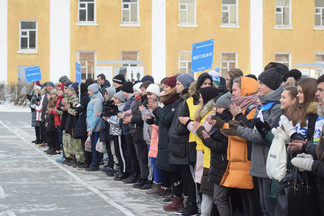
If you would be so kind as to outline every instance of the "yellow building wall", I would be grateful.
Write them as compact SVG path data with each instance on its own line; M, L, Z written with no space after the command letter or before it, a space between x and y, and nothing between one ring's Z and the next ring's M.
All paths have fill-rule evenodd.
M152 15L151 17L152 5L151 0L139 0L140 27L121 27L121 1L116 1L96 0L96 20L97 26L82 26L76 25L78 22L78 1L71 1L71 49L71 64L70 77L75 78L75 66L74 62L77 61L77 53L80 51L96 51L96 60L121 60L121 51L139 51L139 60L142 60L143 64L138 66L144 66L144 73L151 74L151 69L152 55L151 51L152 31ZM120 65L107 65L110 66L122 66Z
M263 23L264 29L263 33L264 37L264 60L263 64L264 66L268 63L275 60L275 54L279 52L291 53L291 69L295 68L294 63L311 63L315 62L315 52L324 52L324 41L323 43L324 34L324 30L314 30L315 22L315 5L314 1L292 0L291 17L292 29L275 29L275 1L264 1L264 8Z
M167 76L171 76L179 67L179 51L191 51L193 43L199 42L211 39L215 39L214 50L213 68L220 67L221 56L221 52L237 52L237 67L242 69L245 74L250 74L250 5L249 1L239 1L238 24L240 28L227 28L221 27L221 1L199 0L196 1L196 18L198 27L178 27L179 19L179 1L171 0L167 0L167 19L166 42L167 46L166 55L166 60Z
M8 3L8 83L17 82L18 78L18 66L31 65L40 66L41 71L42 75L42 81L40 82L45 82L49 80L50 61L50 33L49 29L50 23L50 0L9 0ZM19 20L37 20L37 49L38 53L34 54L25 54L17 53L19 50Z

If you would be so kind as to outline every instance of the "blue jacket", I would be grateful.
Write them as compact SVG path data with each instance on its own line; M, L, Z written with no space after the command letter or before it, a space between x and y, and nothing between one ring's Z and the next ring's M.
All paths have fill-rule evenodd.
M101 93L99 92L90 97L90 101L87 106L87 120L86 118L87 126L87 131L98 132L100 132L102 121L102 119L95 114L97 114L103 110L103 107L102 107L104 99Z

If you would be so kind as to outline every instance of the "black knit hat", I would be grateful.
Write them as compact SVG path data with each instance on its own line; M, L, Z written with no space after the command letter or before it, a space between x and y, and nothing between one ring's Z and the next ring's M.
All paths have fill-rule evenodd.
M266 70L259 75L258 80L264 84L268 87L273 90L277 89L282 83L282 77L281 75L276 68L270 68Z
M265 66L264 70L266 70L270 68L276 68L280 75L281 73L281 76L284 76L285 73L289 72L289 68L285 65L281 63L275 62L271 62L269 63Z
M198 77L196 89L198 89L196 90L200 89L200 87L204 82L206 79L210 79L212 82L212 77L207 73L203 73Z
M285 73L283 77L283 81L286 82L289 77L293 77L295 80L296 81L297 81L301 78L302 74L298 69L293 69Z
M203 100L204 104L206 104L206 103L214 98L219 95L220 91L216 88L212 87L206 87L204 88L200 88L199 91L201 93Z
M121 74L116 75L113 79L113 82L121 84L124 84L125 82L125 77Z
M128 93L133 93L133 83L131 82L125 82L123 85L121 90Z

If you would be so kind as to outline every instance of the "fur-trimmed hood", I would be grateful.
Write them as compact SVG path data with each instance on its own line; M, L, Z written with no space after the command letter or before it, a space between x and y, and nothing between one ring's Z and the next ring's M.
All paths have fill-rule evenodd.
M319 105L318 102L311 102L307 109L307 114L317 114L317 109Z
M213 108L213 100L210 100L210 101L206 103L200 113L200 115L201 119L205 117Z

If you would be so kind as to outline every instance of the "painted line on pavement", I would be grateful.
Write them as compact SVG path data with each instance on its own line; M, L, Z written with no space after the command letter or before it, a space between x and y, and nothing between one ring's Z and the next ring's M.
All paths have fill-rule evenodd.
M7 210L6 213L10 216L16 216L16 214L11 210Z
M2 187L1 186L0 184L0 198L5 198L5 193Z
M112 200L107 196L94 187L90 185L86 184L88 183L86 182L76 175L69 170L59 164L51 158L43 153L41 150L30 144L30 142L29 142L19 134L10 128L0 120L0 124L2 125L13 133L17 136L22 140L29 144L32 148L38 152L52 163L59 168L64 171L84 186L86 187L94 193L96 194L103 199L108 203L114 207L118 209L124 214L127 216L136 216L128 210L122 206L118 204Z

